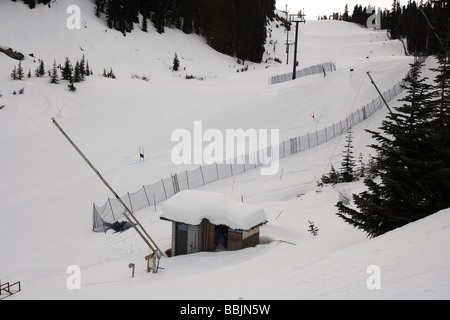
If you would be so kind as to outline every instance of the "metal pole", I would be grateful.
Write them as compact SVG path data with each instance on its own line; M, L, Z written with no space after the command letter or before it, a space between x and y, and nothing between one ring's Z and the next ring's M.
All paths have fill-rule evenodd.
M79 154L91 168L105 185L113 194L115 197L121 204L125 209L124 216L128 221L134 228L148 246L153 252L158 251L162 254L162 252L148 234L140 223L135 217L130 210L126 205L120 198L118 195L106 181L96 168L92 164L87 158L58 124L54 117L52 120L53 123ZM147 237L144 236L141 231L136 227L138 226L141 228ZM127 213L135 220L134 224L126 213ZM148 242L147 238L151 241L153 243L154 247Z
M295 21L296 25L295 42L294 56L293 69L293 73L292 80L294 80L296 79L296 75L297 59L297 50L298 36L299 22L301 21Z
M367 72L367 76L368 75L370 79L372 84L373 84L381 98L384 103L388 109L391 114L392 114L392 111L384 98L374 81L369 72Z
M303 11L299 11L299 13L295 15L290 15L290 23L295 22L296 24L295 44L294 56L293 71L292 80L295 80L296 78L297 57L297 53L298 35L299 23L301 22L306 23L306 20L304 19L305 15L301 12Z
M287 58L286 63L288 66L289 60L289 30L287 25L286 27L287 37L286 44L286 48ZM286 22L288 19L288 6L286 3Z
M444 50L445 48L441 40L434 29L431 23L427 17L424 11L422 10L424 9L420 9L421 13L422 13L431 29L434 33L437 39L441 45Z

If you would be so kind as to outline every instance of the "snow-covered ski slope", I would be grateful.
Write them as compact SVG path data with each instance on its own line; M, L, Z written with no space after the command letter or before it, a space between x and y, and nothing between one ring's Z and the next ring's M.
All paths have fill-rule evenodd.
M267 210L269 223L261 229L261 246L236 252L202 253L160 260L162 269L157 275L145 272L148 248L132 229L120 234L92 232L92 202L103 203L111 194L50 122L53 116L120 195L196 166L175 166L171 160L171 133L178 128L193 130L194 121L203 121L203 129L279 129L282 140L317 130L345 118L350 112L378 97L366 74L369 70L382 92L398 82L409 69L412 58L404 56L402 43L387 39L386 32L369 30L349 23L330 21L310 21L299 27L299 68L329 61L337 62L337 71L326 76L316 75L269 87L267 77L292 71L293 47L289 66L285 64L284 30L272 23L265 58L279 58L283 64L270 61L260 64L247 63L248 72L236 72L243 67L236 59L216 52L200 37L169 28L160 36L151 26L146 34L138 28L126 36L106 28L104 21L95 17L91 1L59 0L49 8L40 6L30 11L24 4L5 1L0 2L0 45L22 52L28 57L21 63L26 73L31 68L32 78L14 82L8 77L17 62L0 53L0 106L5 105L0 111L0 274L2 281L21 281L23 291L9 299L360 299L448 299L450 295L450 264L448 227L450 223L448 210L373 240L336 217L334 206L341 192L351 193L363 190L362 182L328 187L317 193L316 179L333 164L339 168L344 137L280 161L283 175L261 177L258 170L207 185L203 189L229 194L234 198L261 205ZM65 82L51 86L48 76L38 79L33 74L38 65L30 53L51 68L54 59L62 64L67 55L73 63L84 55L95 73L70 93ZM162 250L170 248L171 224L160 220L161 210L157 207L140 211L136 215ZM368 157L372 150L366 146L373 142L364 129L377 129L387 112L382 110L354 129L354 152ZM69 5L77 5L81 8L82 30L69 30L66 26ZM69 290L67 268L73 265L79 266L81 273L81 290ZM381 290L369 290L367 268L372 265L380 266ZM181 60L181 70L175 73L170 70L175 52ZM113 68L117 80L100 77L104 68ZM308 231L309 219L319 227L319 235L313 238ZM145 149L146 163L139 163L139 146ZM132 279L128 263L136 263L136 276ZM149 77L149 81L131 78L132 74ZM193 75L204 80L186 80L184 75ZM23 87L24 95L12 94ZM320 116L319 124L309 115Z

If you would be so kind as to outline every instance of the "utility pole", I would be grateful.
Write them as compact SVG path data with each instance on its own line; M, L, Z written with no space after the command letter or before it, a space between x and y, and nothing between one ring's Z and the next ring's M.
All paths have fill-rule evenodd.
M303 11L299 11L298 14L295 14L289 15L289 19L291 23L294 22L296 23L296 28L295 43L294 58L293 69L293 73L292 80L296 80L296 70L298 62L297 61L297 53L298 37L299 23L306 23L305 16L306 15L301 12Z
M287 57L286 64L290 63L289 62L289 45L290 47L289 40L289 30L287 24L286 27L287 38L286 43L286 51ZM288 20L288 4L286 4L286 23Z

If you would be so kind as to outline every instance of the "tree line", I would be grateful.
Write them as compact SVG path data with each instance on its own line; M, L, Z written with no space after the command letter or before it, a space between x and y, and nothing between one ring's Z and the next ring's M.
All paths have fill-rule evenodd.
M98 17L104 19L108 27L120 31L125 36L138 26L144 31L148 31L148 24L152 23L159 34L164 33L166 27L177 28L188 34L194 33L205 37L209 45L219 52L236 57L244 61L261 62L264 54L264 46L267 38L266 27L268 19L273 20L275 16L275 0L223 0L219 1L201 0L93 0L95 13ZM33 9L37 3L49 4L50 0L21 0Z
M178 28L188 35L194 33L204 36L210 46L222 53L238 57L243 60L248 60L259 63L262 59L267 35L266 30L267 19L274 19L275 0L227 0L219 1L197 0L95 0L95 6L96 15L100 17L104 14L109 28L118 30L124 34L131 32L136 24L140 24L143 31L147 31L149 20L158 33L164 33L166 27Z
M407 39L407 50L411 53L421 53L433 54L442 53L442 46L436 36L436 33L441 40L447 37L447 31L448 20L450 16L450 0L424 1L417 2L409 0L406 5L402 5L399 0L393 0L391 9L386 9L382 11L381 24L382 29L390 29L391 38L396 38L403 37ZM352 16L348 16L348 21L356 22L362 25L366 25L367 19L374 13L369 11L367 7L364 8L360 5L355 5ZM430 23L426 22L428 18Z

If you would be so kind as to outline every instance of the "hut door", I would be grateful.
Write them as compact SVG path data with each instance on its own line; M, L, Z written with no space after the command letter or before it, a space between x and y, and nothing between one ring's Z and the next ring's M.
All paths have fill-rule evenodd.
M187 246L188 226L185 224L180 223L176 223L176 255L180 255L187 254Z

